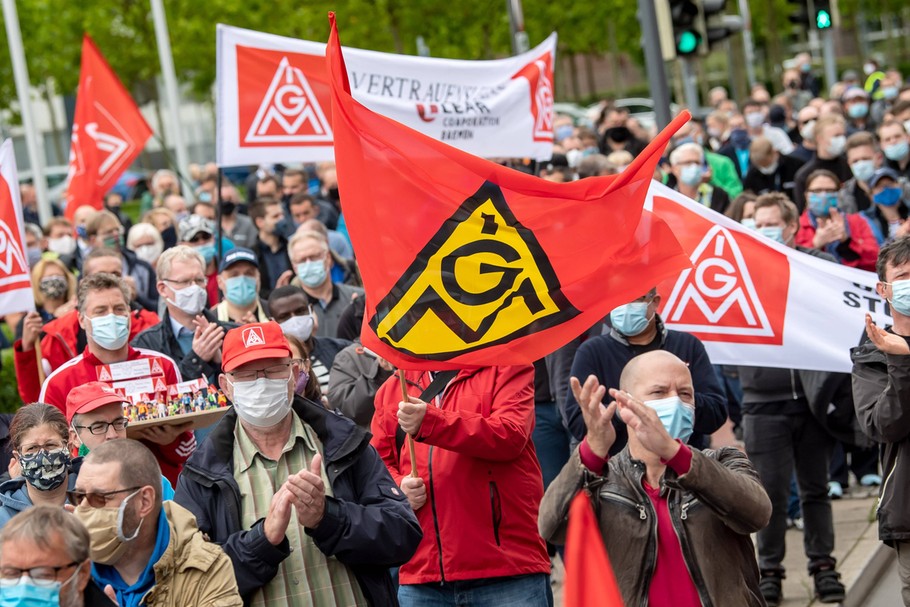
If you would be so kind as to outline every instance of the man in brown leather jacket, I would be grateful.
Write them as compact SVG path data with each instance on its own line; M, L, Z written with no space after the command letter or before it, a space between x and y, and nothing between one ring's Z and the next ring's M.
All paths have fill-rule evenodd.
M607 390L590 375L582 386L576 377L570 380L573 392L582 409L588 433L545 495L540 508L539 529L545 540L560 544L565 536L570 501L581 488L592 494L602 534L625 604L673 605L680 607L712 605L764 606L758 586L759 572L750 535L766 525L771 513L771 503L746 455L732 448L701 452L684 444L691 433L695 399L692 377L683 361L668 352L659 349L634 358L625 366L620 381L620 390L610 389L614 402L602 404ZM608 450L616 438L611 419L616 412L630 429L628 446L608 460Z

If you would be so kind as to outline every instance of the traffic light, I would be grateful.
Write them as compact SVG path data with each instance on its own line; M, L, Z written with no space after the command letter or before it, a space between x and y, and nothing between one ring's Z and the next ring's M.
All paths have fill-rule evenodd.
M700 23L700 6L695 0L670 0L670 12L673 30L676 56L690 56L697 53L703 41L703 29L699 27Z
M793 12L788 13L788 20L795 25L805 27L809 27L810 23L808 0L787 0L787 5L794 5Z
M704 30L705 51L709 50L711 46L741 31L745 25L741 16L724 14L727 0L703 0L701 16Z
M830 0L815 0L813 4L813 26L819 30L830 29L833 25L834 19Z

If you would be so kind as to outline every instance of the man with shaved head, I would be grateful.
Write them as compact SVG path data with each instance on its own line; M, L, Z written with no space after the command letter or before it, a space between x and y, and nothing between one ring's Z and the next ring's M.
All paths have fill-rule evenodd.
M706 604L752 606L764 605L759 593L759 572L750 535L765 526L771 515L771 503L746 455L732 448L704 452L685 444L692 431L696 399L692 377L684 361L664 350L654 350L631 359L622 370L619 390L610 388L610 405L602 403L608 390L592 374L582 383L572 376L570 386L585 418L586 436L545 495L540 507L539 530L544 539L558 544L564 540L570 503L581 488L595 497L600 529L625 604L673 605L687 607ZM628 429L628 445L615 456L607 455L617 435L611 418L620 416Z

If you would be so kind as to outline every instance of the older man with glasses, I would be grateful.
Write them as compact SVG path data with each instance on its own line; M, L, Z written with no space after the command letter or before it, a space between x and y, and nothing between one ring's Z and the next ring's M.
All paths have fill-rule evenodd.
M72 390L67 397L66 408L67 421L70 425L70 440L73 445L78 446L78 455L84 456L105 442L114 440L125 439L127 435L128 420L124 415L124 399L118 395L114 389L101 382L90 382ZM162 500L173 500L174 490L170 481L162 475ZM155 447L154 442L145 445L154 451Z
M60 508L49 506L35 506L15 516L0 532L0 605L5 607L14 605L76 607L107 607L116 605L91 578L91 563L89 559L90 537L85 527L73 516Z
M68 492L69 502L75 505L75 516L87 527L91 540L92 577L122 607L158 607L168 605L240 607L243 603L239 596L231 562L220 547L209 542L199 530L192 514L174 502L162 500L159 480L161 472L152 453L138 441L124 439L104 442L85 457L74 491Z
M274 607L293 605L395 605L395 591L388 569L410 560L422 536L416 517L369 440L371 435L349 420L293 393L300 371L278 322L248 324L228 332L224 340L220 386L233 405L191 458L178 482L176 500L194 513L201 529L223 547L233 562L240 592L249 605Z

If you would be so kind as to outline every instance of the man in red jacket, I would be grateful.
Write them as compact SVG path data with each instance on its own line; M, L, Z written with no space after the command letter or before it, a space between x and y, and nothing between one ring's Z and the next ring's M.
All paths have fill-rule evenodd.
M49 375L43 384L38 400L55 406L65 413L67 397L71 390L86 383L103 379L99 374L99 366L143 359L157 359L163 372L163 382L167 385L179 383L182 379L173 360L160 352L134 349L128 345L130 318L129 291L124 281L113 274L101 273L87 277L80 282L77 294L79 321L86 334L88 344L82 354L74 358ZM136 437L152 442L164 475L174 484L183 464L195 448L195 438L188 425L162 425L148 428Z
M23 403L36 402L41 388L38 373L38 361L34 351L35 345L42 331L45 335L41 340L42 363L45 374L49 374L74 357L83 349L86 343L85 335L79 324L78 311L74 309L42 326L40 314L29 313L24 325L22 338L14 343L14 359L18 391ZM120 253L112 249L94 249L83 262L83 278L102 272L122 276L123 262ZM158 315L136 305L130 312L130 341L143 330L159 323ZM131 285L131 278L126 280L131 289L131 301L135 295L135 290Z
M550 560L537 529L538 508L543 494L541 471L531 439L534 423L534 368L530 365L461 369L429 403L418 399L435 376L428 372L406 372L410 402L402 403L398 377L392 376L376 394L376 412L372 424L372 442L416 512L424 535L413 558L399 569L399 601L403 607L431 604L455 604L473 606L504 604L543 607L548 604ZM416 462L412 462L401 431L414 437ZM414 465L418 477L409 476Z

